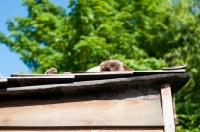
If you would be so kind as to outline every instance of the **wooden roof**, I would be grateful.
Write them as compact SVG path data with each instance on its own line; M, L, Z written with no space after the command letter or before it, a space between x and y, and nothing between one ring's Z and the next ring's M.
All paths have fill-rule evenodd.
M70 91L79 90L83 91L87 89L98 89L101 87L112 87L116 86L120 84L123 89L123 85L129 84L134 85L149 85L155 83L163 84L167 83L171 84L173 94L178 92L188 81L190 77L190 74L185 72L185 69L163 69L165 70L142 71L120 72L103 72L93 73L83 72L68 74L11 74L11 77L5 78L0 78L0 98L13 98L17 97L17 98L21 97L30 98L28 97L36 98L40 96L45 97L51 96L52 97L58 97Z

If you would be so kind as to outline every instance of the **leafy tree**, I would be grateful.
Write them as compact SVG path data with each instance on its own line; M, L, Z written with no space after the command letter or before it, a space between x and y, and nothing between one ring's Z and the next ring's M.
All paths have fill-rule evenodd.
M28 16L24 18L18 16L13 20L7 20L8 28L11 33L8 37L0 32L0 41L10 47L10 49L21 54L22 59L27 66L35 73L44 73L45 70L51 67L56 67L60 72L67 71L83 71L91 67L98 65L102 61L106 59L118 59L134 69L139 70L159 69L164 66L172 66L176 65L187 64L192 76L189 83L183 89L180 93L175 96L177 103L177 109L180 125L177 129L184 131L198 131L200 128L200 108L199 99L200 101L199 78L199 73L199 59L199 41L200 37L199 34L200 28L199 24L198 1L178 0L142 0L138 1L128 0L70 0L69 8L72 10L68 13L63 7L54 5L48 0L23 0L23 5L28 6Z
M139 6L133 10L134 2L132 6L129 6L130 2L126 1L122 1L118 2L114 0L107 1L99 0L90 1L84 0L77 1L75 0L70 3L71 12L67 13L63 8L53 4L48 0L24 0L23 5L28 6L28 15L26 18L16 17L14 21L9 19L8 23L8 28L11 32L11 35L7 37L2 35L3 40L1 41L12 49L22 55L22 59L33 72L43 73L48 67L56 67L60 72L67 71L80 71L85 70L93 66L98 65L102 61L109 58L117 58L131 66L135 69L145 69L160 68L166 64L159 58L149 57L147 53L143 49L139 47L142 35L140 34L144 34L143 23L139 24L141 20L135 21L134 16L138 16L142 15L142 12L138 13L133 13L138 9L142 8L139 2L135 3ZM149 19L150 19L150 16L145 16ZM138 22L138 27L133 25L137 25ZM149 1L146 5L150 3Z

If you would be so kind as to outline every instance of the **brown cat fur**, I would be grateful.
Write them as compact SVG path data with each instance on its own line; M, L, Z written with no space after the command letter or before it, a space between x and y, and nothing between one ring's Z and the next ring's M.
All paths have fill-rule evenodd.
M44 74L57 74L57 69L55 68L51 68L47 70Z
M132 71L134 70L124 65L121 61L117 60L105 60L107 61L103 61L100 65L100 71Z

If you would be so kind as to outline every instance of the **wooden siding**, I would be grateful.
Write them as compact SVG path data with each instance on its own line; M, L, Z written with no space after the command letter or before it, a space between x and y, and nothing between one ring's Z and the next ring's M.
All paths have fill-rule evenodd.
M69 102L52 100L24 100L22 101L1 101L0 106L0 127L21 127L19 126L27 127L32 127L65 126L71 127L78 126L82 126L86 127L90 126L100 126L105 127L115 126L119 127L128 126L138 126L136 127L145 126L164 126L163 121L161 105L159 100L109 100L105 101L105 100L82 101L74 102Z

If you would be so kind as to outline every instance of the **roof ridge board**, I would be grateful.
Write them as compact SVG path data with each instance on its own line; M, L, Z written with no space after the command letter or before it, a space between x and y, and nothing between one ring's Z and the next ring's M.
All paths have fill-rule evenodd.
M53 76L65 76L80 75L109 75L114 74L112 75L117 74L130 74L134 73L132 74L137 73L177 73L186 72L185 69L179 69L177 70L146 70L130 71L126 71L120 72L122 71L112 72L75 72L71 74L11 74L11 77L19 77L19 76L23 77L28 76L26 77L31 76L48 76L46 77Z
M178 78L179 82L176 87L176 85L172 87L172 89L174 92L180 90L181 87L186 84L190 77L190 74L188 73L179 73L175 74L171 73L172 74L166 74L154 75L144 76L134 77L124 78L106 79L97 81L95 80L86 81L80 82L76 82L61 84L53 84L41 85L29 86L11 87L0 89L0 96L2 92L3 93L8 92L23 91L27 94L26 90L43 90L47 89L58 88L64 90L70 90L78 88L85 89L83 88L90 86L88 87L94 88L93 85L97 86L97 87L109 84L127 83L132 83L143 84L145 81L145 84L156 82L158 82L158 84L161 80L164 84L164 82L172 83L172 84L176 83L175 79L177 80ZM183 84L180 84L180 80L181 82Z

